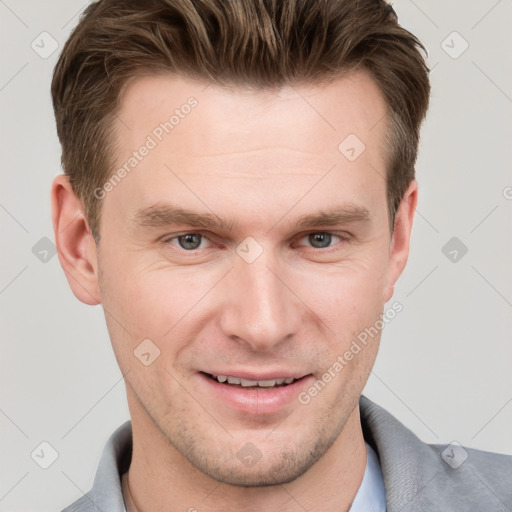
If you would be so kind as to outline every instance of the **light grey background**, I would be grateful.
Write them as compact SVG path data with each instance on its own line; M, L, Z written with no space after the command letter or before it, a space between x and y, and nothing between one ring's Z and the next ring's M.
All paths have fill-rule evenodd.
M512 266L512 122L511 0L449 1L401 0L393 3L401 23L423 41L428 48L433 90L431 108L423 132L421 151L417 167L420 195L409 262L393 298L405 307L384 331L378 361L364 393L385 407L425 441L440 443L455 441L473 447L512 454ZM0 209L2 252L0 283L1 330L0 405L1 446L0 511L58 511L90 488L102 449L109 434L128 417L124 386L111 348L101 306L84 306L72 295L56 256L45 252L43 237L53 240L50 212L50 183L60 171L60 153L49 93L51 74L58 55L85 4L80 1L0 0L2 64L0 82L2 163ZM454 235L468 248L468 252L454 263L441 250ZM46 470L35 462L44 440L58 452L58 459ZM43 445L47 463L51 450ZM59 48L50 55L53 40Z

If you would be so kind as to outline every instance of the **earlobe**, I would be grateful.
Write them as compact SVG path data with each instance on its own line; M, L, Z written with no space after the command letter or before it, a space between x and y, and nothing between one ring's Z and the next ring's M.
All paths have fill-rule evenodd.
M408 259L412 226L418 198L418 185L416 180L413 180L409 186L401 201L396 214L394 230L392 237L388 269L388 278L385 290L384 298L384 302L389 301L393 295L395 284L404 269Z
M74 295L82 302L89 305L95 305L101 303L98 282L96 245L87 221L83 212L81 201L74 193L66 175L62 174L56 177L53 181L51 195L53 228L58 257Z

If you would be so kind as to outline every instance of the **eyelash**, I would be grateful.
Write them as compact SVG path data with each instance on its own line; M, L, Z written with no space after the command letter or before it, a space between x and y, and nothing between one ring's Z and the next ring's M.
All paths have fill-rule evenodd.
M336 244L323 248L317 248L310 246L308 247L315 252L327 253L337 249L339 245L345 244L350 241L350 235L344 232L342 233L326 231L312 231L300 235L298 238L300 240L310 235L319 234L324 234L336 237L341 241ZM167 245L171 245L170 242L186 235L198 235L214 244L215 244L208 236L201 232L189 231L168 237L162 240L162 244ZM179 252L194 254L202 249L192 249L188 250L178 246L176 248Z

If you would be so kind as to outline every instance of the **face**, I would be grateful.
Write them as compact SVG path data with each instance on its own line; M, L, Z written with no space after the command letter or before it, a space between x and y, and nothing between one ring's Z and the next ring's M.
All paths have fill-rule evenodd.
M287 483L305 472L332 446L357 408L358 400L375 359L380 335L376 336L349 361L340 359L361 332L377 323L404 263L403 244L395 254L387 216L386 192L385 103L376 85L365 73L355 73L320 86L286 87L278 91L238 92L174 77L146 77L133 82L124 95L117 128L118 152L118 176L97 193L102 209L101 241L97 253L98 288L114 350L126 382L132 418L145 418L196 468L218 481L245 486Z

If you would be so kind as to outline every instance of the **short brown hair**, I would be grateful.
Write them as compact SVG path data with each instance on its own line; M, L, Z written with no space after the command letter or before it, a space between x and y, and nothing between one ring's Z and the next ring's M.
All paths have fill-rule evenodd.
M390 226L392 231L397 208L409 184L414 178L420 126L428 107L430 87L427 67L420 51L425 49L417 38L399 25L393 9L383 0L102 0L88 5L64 47L54 71L51 89L58 134L62 147L62 165L76 194L83 203L85 214L97 243L99 239L101 207L93 192L108 179L115 167L115 122L124 89L131 80L144 75L170 73L208 80L222 86L273 88L301 83L311 84L338 76L356 68L368 71L383 93L389 109L387 179L387 198Z

